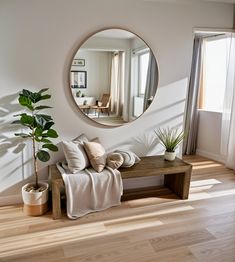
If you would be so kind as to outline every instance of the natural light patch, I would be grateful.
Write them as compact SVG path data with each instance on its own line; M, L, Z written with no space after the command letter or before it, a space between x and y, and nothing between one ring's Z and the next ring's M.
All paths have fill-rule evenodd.
M188 200L191 201L195 201L199 200L208 199L210 198L210 194L205 192L200 192L192 193L190 192Z
M194 166L193 169L195 170L209 168L217 167L221 167L223 165L219 164L213 163L215 164L204 165L198 166Z
M223 183L221 182L216 179L208 179L204 180L192 181L190 185L192 187L197 187L211 185L219 184Z
M195 201L200 200L213 198L225 196L231 195L235 195L235 189L230 189L226 190L211 192L199 192L193 193L195 192L190 192L189 197L189 201Z
M105 222L105 225L110 225L115 224L113 225L119 224L136 221L135 222L135 223L139 221L138 220L142 221L143 219L147 219L154 218L156 222L157 220L156 216L160 215L171 214L184 211L192 210L195 209L191 206L179 206L181 207L166 208L168 209L160 210L143 214L128 216L123 217L115 219L107 220L109 221Z
M217 191L210 193L212 197L217 197L221 196L234 195L235 193L235 189L230 189L226 190Z
M205 191L210 189L214 186L212 185L208 185L206 186L192 187L190 189L190 193L196 193Z
M225 91L228 65L228 56L230 48L230 44L231 40L230 38L222 38L224 39L211 40L209 39L205 41L204 57L203 66L204 70L203 74L204 98L204 109L210 111L222 112L223 110L224 95Z
M201 162L196 162L190 163L194 166L200 166L204 165L213 164L216 162L214 161L199 161ZM222 167L222 164L221 165Z

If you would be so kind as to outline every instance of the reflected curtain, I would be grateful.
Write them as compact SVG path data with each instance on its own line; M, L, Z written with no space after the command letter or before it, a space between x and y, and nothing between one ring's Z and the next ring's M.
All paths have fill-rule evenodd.
M199 90L202 74L202 62L203 42L203 38L197 35L194 40L193 51L191 70L189 85L186 114L185 123L185 133L186 135L184 140L183 149L183 154L191 155L196 153L197 140L198 132L198 123L199 117L198 106Z
M111 72L111 112L117 115L118 116L122 116L124 99L124 51L114 52L112 59Z
M221 140L221 153L225 159L225 163L227 167L235 169L235 89L235 41L234 34L231 34L230 40L228 44L229 44L229 52L228 56L226 86L224 98L223 112L222 117Z
M143 111L145 111L147 109L151 102L156 92L158 83L158 69L157 65L156 60L152 51L150 49L149 57L149 61L147 73L146 86L144 98L144 106Z

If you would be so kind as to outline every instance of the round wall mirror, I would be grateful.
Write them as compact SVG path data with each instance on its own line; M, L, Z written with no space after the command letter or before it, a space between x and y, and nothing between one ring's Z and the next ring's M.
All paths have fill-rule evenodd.
M107 29L94 34L90 37L81 45L73 58L70 70L70 88L72 96L78 107L87 117L101 124L111 126L119 126L134 120L144 113L151 103L156 93L158 82L158 68L156 60L151 50L141 38L134 34L128 31L120 29Z

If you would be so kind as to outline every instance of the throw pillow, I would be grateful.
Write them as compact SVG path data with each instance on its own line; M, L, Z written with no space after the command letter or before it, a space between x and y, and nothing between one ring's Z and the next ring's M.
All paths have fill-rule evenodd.
M97 138L89 142L84 142L84 147L90 161L92 167L99 173L103 170L106 164L106 153L104 148L100 143L99 139Z
M77 173L79 171L84 169L90 165L89 160L84 149L83 145L84 141L88 141L88 140L83 133L82 135L76 138L72 141L63 141L61 142L65 157L68 165L68 169L73 173Z
M133 166L134 164L140 162L140 158L133 152L129 150L117 150L114 152L120 153L122 155L123 159L124 160L122 165L120 166L123 167L127 167L125 168Z
M85 163L85 167L83 168L86 168L90 166L90 163L87 155L84 148L84 142L89 142L88 138L83 134L81 134L81 135L74 139L73 142L77 144L79 149L83 155Z
M119 153L110 153L109 155L108 153L107 160L107 166L111 167L113 169L117 169L123 164L124 160L121 154Z

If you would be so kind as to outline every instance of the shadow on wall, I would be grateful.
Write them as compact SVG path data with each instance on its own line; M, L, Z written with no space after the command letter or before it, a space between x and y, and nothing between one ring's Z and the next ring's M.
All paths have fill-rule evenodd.
M0 155L1 163L0 167L1 171L0 182L1 180L1 186L0 191L6 187L5 182L10 179L12 181L23 180L25 179L24 170L22 164L24 158L23 153L26 144L21 137L14 137L14 133L19 131L19 125L12 125L11 123L14 119L14 115L18 113L22 110L21 106L18 104L17 99L20 93L15 93L10 95L0 98ZM21 174L20 178L15 177L16 174ZM31 161L27 160L25 164ZM22 153L19 158L19 154Z
M14 137L14 133L18 131L19 131L19 126L13 125L11 123L13 120L13 115L19 112L22 108L16 103L19 93L14 94L10 95L0 98L0 143L1 141L0 150L0 158L6 154L9 150L13 149L13 151L12 152L17 154L23 150L25 146L25 144L22 139L18 137Z
M184 112L181 113L172 115L166 119L162 121L149 126L137 137L126 140L121 143L115 145L115 146L108 148L109 153L116 150L114 149L128 149L133 151L139 156L148 156L153 155L162 154L164 150L162 146L161 147L159 141L154 131L161 127L172 127L177 128L181 130L183 126ZM168 110L171 109L175 111L174 108L179 106L179 105L184 107L185 99L180 100L166 106L162 107L158 109L145 114L145 119L161 112L163 113Z
M158 88L156 97L150 106L144 114L139 118L133 122L133 127L140 131L132 137L127 138L126 140L120 143L115 144L108 149L108 151L113 151L118 148L129 149L133 151L140 156L154 155L163 153L164 150L162 146L159 145L159 142L154 131L160 127L176 127L182 130L184 125L185 108L188 83L188 78L183 78L168 85L164 86ZM179 152L182 150L179 148Z
M107 148L107 153L118 149L129 149L141 156L154 155L163 153L163 147L159 145L159 142L154 131L160 127L177 127L182 128L184 121L185 100L187 85L187 79L183 79L165 87L160 87L157 94L157 99L153 101L150 107L144 114L144 115L132 123L130 127L124 125L120 130L124 138L127 130L133 130L133 137L129 131L126 139ZM19 126L10 124L14 119L13 115L17 113L22 109L17 102L18 93L0 98L0 168L1 172L0 177L0 198L12 195L20 194L20 187L32 178L33 170L31 162L32 160L32 153L29 147L24 147L28 142L22 141L21 138L14 137L14 133L19 131ZM40 180L47 179L47 166L60 160L64 155L63 154L52 154L51 160L44 165L40 163L39 170ZM110 130L108 139L114 141L117 135L117 129ZM62 153L61 147L59 142L59 149ZM91 134L95 137L100 134ZM139 129L138 133L134 131ZM101 140L103 136L100 136Z

